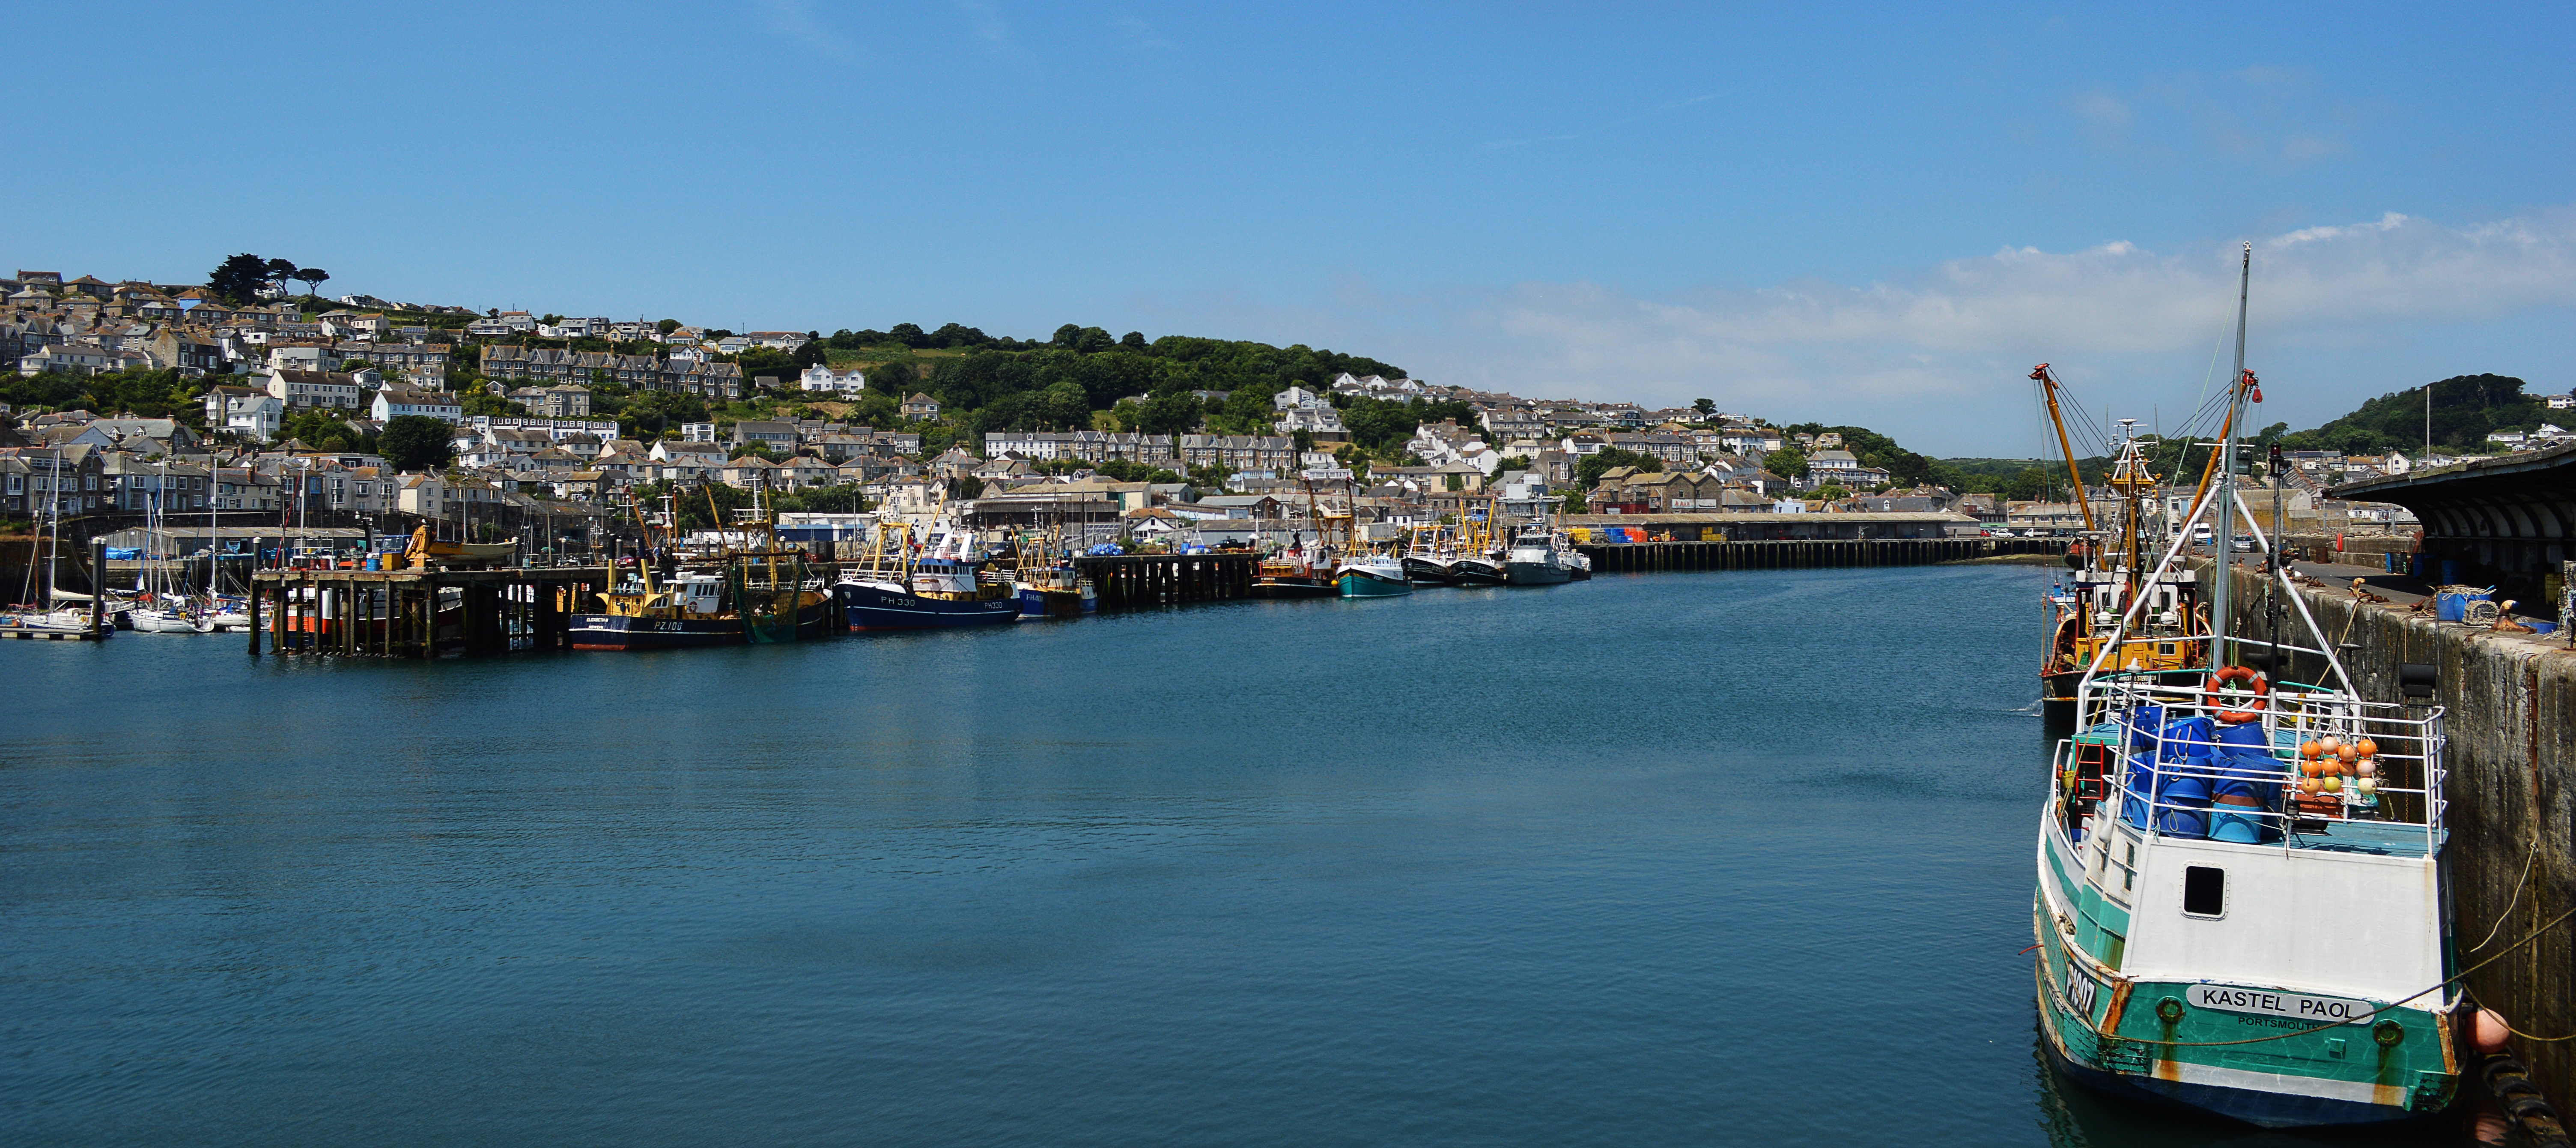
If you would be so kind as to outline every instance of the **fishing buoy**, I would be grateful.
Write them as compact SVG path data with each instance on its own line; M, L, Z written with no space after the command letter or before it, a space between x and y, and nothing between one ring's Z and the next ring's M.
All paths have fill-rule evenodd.
M2322 753L2328 754L2337 753L2342 744L2338 738L2329 735L2320 739L2318 744Z
M2355 771L2358 776L2364 778L2370 778L2375 776L2377 772L2377 766L2374 758L2364 758L2355 764Z
M2302 793L2312 795L2318 793L2322 782L2314 777L2303 778L2299 783L2299 787Z
M2499 1014L2481 1007L2476 1012L2472 1025L2472 1040L2476 1050L2482 1054L2491 1054L2504 1051L2510 1038L2510 1030Z
M2339 793L2343 787L2341 777L2329 775L2322 780L2321 784L2324 791L2328 793Z
M2301 761L2300 766L2302 773L2308 777L2313 778L2320 775L2323 767L2321 762L2313 759Z
M2315 739L2301 743L2299 750L2302 757L2312 759L2319 757L2323 751L2323 747Z
M2337 756L2344 763L2349 764L2356 760L2359 755L2358 747L2348 744L2337 749Z
M2363 738L2356 743L2359 754L2364 757L2375 756L2378 747L2373 739Z
M2357 784L2358 792L2366 797L2375 794L2376 782L2373 778L2365 777L2358 780Z

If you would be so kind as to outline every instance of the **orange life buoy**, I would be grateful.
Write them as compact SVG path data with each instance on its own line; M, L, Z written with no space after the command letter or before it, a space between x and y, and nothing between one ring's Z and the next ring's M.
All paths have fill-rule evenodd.
M2212 673L2204 688L2205 695L2215 696L2225 681L2246 681L2254 696L2247 708L2218 711L2216 716L2220 722L2228 724L2241 724L2258 720L2261 711L2268 707L2268 682L2263 673L2242 665L2221 667Z

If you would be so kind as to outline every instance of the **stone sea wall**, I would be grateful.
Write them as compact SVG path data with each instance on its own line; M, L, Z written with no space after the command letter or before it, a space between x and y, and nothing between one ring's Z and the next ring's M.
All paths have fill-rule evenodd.
M2398 700L2400 663L2428 663L2438 667L2437 701L2446 707L2447 769L2455 931L2461 968L2486 959L2576 903L2576 700L2576 655L2563 636L2508 635L2410 613L2404 606L2363 603L2342 587L2298 590L2323 631L2343 652L2355 685L2371 700ZM2550 1037L2576 1032L2576 920L2570 920L2468 979L2470 991L2524 1032ZM2547 1043L2517 1039L2514 1044L2562 1112L2576 1099L2576 1040ZM2277 590L2255 571L2238 567L2231 611L2239 634L2261 634ZM2308 655L2293 662L2285 677L2321 681L2322 659ZM2294 608L2279 600L2285 636L2298 624Z

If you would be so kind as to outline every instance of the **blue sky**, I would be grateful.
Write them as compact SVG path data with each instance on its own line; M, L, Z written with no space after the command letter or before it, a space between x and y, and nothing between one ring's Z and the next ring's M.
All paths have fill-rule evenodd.
M1549 395L1683 402L1698 396L1781 421L1861 422L1939 454L2026 454L2037 448L2026 371L2047 359L2098 409L2160 418L2194 400L2229 312L2234 244L2257 243L2253 364L2267 379L2265 417L2309 426L2376 394L2467 371L2516 373L2551 391L2576 386L2576 219L2568 5L2495 8L1985 6L1966 16L1915 8L1621 6L835 4L772 2L700 5L33 9L13 14L16 122L58 133L0 186L16 266L187 281L241 249L331 269L334 289L412 300L796 330L960 321L996 334L1040 335L1063 323L1300 343L1376 355L1427 379Z

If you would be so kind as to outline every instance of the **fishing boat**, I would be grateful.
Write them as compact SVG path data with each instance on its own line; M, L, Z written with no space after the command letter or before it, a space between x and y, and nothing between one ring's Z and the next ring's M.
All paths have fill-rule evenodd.
M1022 618L1068 617L1097 612L1099 602L1096 587L1090 578L1080 575L1056 530L1026 537L1017 541L1018 563L1013 575Z
M1262 560L1250 592L1255 597L1277 599L1339 597L1342 593L1336 555L1352 551L1354 515L1348 504L1335 505L1320 498L1314 486L1319 482L1343 484L1346 493L1354 472L1340 466L1317 466L1304 469L1300 475L1307 499L1308 518L1317 526L1317 539L1309 546L1300 534L1292 534L1291 546Z
M1366 598L1400 596L1412 593L1414 588L1401 560L1391 554L1369 551L1350 555L1336 566L1334 577L1341 596L1347 598Z
M2123 634L2108 663L2123 670L2172 671L2206 662L2206 646L2190 636L2208 629L2196 571L2170 568L2151 579L2147 574L2150 552L2146 523L2158 514L2160 484L2150 467L2145 448L2135 435L2136 420L2122 420L2117 455L2106 483L2113 493L2110 523L2097 522L2063 416L2058 381L2048 363L2033 369L2065 459L2074 502L2084 518L2084 534L2068 553L2069 574L2043 596L2046 613L2040 677L2044 718L2062 727L2074 720L2076 686L2109 641L2129 601L2145 598L2138 624ZM2195 499L2207 490L2211 476L2205 468Z
M1449 570L1451 585L1462 587L1500 587L1508 584L1508 575L1503 562L1508 547L1497 541L1496 535L1501 519L1499 499L1488 499L1486 505L1465 514L1457 544L1457 552Z
M1523 530L1515 535L1503 563L1509 585L1536 586L1562 584L1573 579L1575 565L1568 559L1572 552L1559 535L1543 526L1534 526Z
M2232 633L2227 563L2210 581L2204 663L2177 670L2127 669L2120 654L2157 599L2133 593L2076 686L2077 732L2054 746L2035 853L2035 991L2046 1053L2070 1077L2089 1086L2187 1106L2269 1128L2367 1124L2430 1116L2451 1104L2463 1069L2453 1031L2461 1000L2449 927L2443 709L2430 703L2367 701L2297 592L2276 549L2268 547L2264 579L2301 624L2266 641ZM2143 584L2182 567L2193 526L2236 522L2261 537L2234 484L2235 435L2221 433L2215 475ZM2260 390L2243 361L2250 246L2241 272L2236 375L2230 386L2228 427Z
M667 582L657 579L651 562L638 564L636 581L599 596L602 609L568 618L570 645L575 650L634 651L787 642L821 637L829 632L830 598L799 552L781 549L776 542L774 517L755 492L754 506L737 512L734 527L741 545L722 547L712 568L677 573ZM661 513L637 516L650 542L657 527L667 542L677 531L676 499L666 497ZM718 511L709 493L709 513Z
M1446 525L1416 525L1410 529L1400 562L1408 580L1419 586L1452 585L1455 579L1455 565L1459 557L1455 535Z
M1250 595L1257 598L1284 599L1336 597L1341 591L1329 571L1330 555L1319 543L1310 549L1300 536L1293 535L1290 547L1262 559L1250 590Z
M983 560L974 553L971 533L955 528L934 531L926 543L916 544L908 522L890 517L879 522L869 555L860 566L845 574L832 588L849 627L853 632L960 627L1012 622L1019 617L1023 606L1007 581L982 579Z

